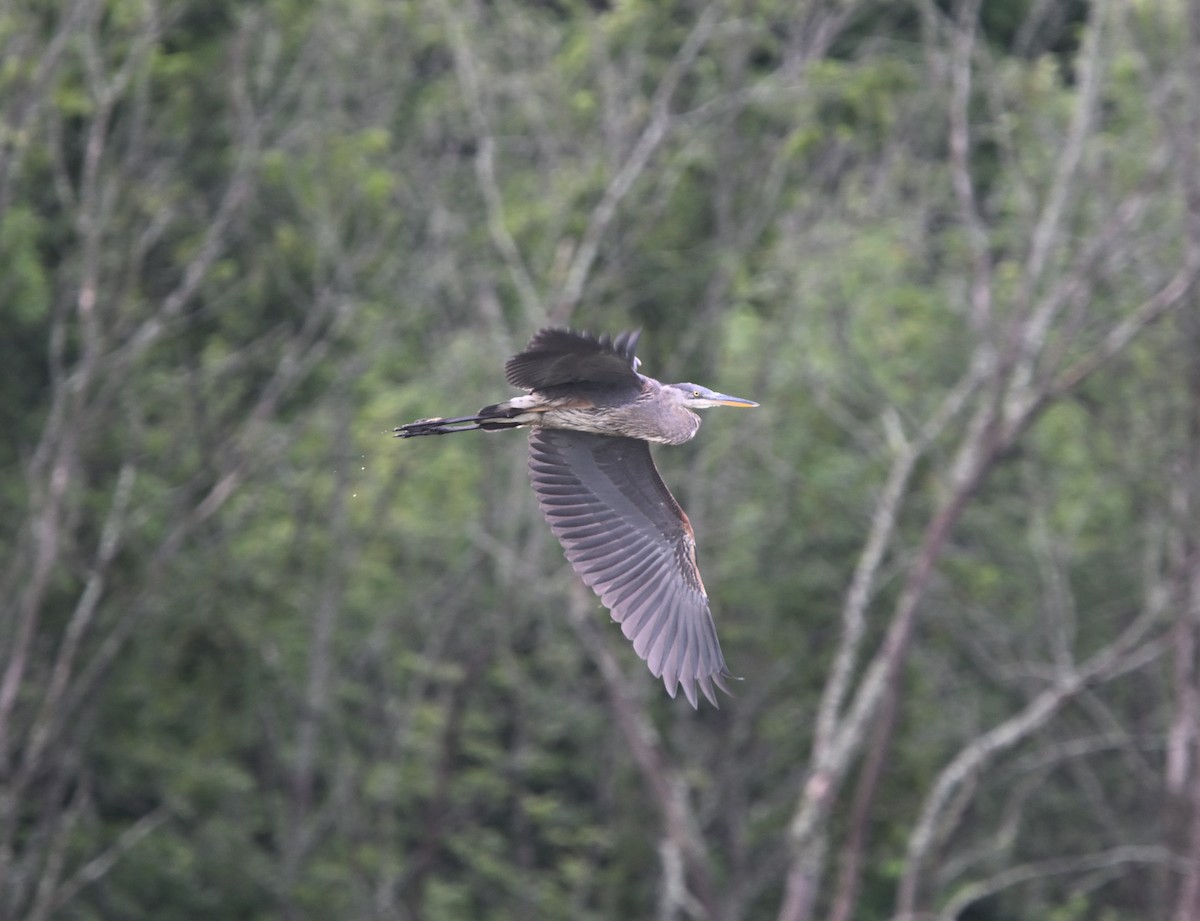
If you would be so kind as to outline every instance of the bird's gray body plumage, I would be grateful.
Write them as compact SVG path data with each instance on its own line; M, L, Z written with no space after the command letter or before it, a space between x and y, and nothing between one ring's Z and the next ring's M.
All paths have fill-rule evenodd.
M639 373L635 352L639 333L624 333L612 339L557 329L539 331L523 351L506 363L506 376L510 384L527 389L547 407L538 423L540 427L592 432L597 434L616 435L662 444L679 444L690 440L700 427L700 417L681 403L671 388Z

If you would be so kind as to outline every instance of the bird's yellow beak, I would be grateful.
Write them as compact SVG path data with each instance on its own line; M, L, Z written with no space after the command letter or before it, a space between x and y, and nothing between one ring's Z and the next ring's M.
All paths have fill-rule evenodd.
M747 408L752 408L760 406L757 402L724 394L717 393L712 396L713 402L725 406Z

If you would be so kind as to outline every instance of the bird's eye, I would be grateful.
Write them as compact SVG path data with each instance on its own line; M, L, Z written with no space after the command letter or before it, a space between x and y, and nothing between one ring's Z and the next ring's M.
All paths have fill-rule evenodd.
M692 393L692 397L695 398L700 398L702 395L701 391L697 390L693 390Z

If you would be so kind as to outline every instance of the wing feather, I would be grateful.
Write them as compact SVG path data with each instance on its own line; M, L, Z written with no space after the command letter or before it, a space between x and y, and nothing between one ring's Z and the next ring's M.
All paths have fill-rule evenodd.
M567 329L545 328L535 334L525 348L506 363L506 378L511 385L529 390L537 390L582 383L638 386L640 381L637 371L638 361L635 355L639 332L624 332L614 339L608 336L597 336Z
M653 463L647 442L558 429L536 428L530 436L530 475L541 509L576 573L596 592L654 675L661 678L673 698L681 685L692 706L697 705L696 686L716 706L713 684L725 690L724 678L729 676L695 559L694 537L687 517L666 488Z

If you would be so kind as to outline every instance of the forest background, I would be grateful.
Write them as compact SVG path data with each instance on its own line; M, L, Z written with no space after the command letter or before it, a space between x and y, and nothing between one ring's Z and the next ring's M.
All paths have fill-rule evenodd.
M0 5L0 848L0 919L928 919L1200 919L1200 309L1200 5L1179 0L765 0L336 0L16 2ZM463 413L507 396L502 361L547 323L610 332L640 327L645 370L663 380L694 380L762 402L754 413L711 413L695 442L656 456L691 519L737 696L697 711L665 695L564 561L530 495L520 434L398 443L390 429L419 416Z

